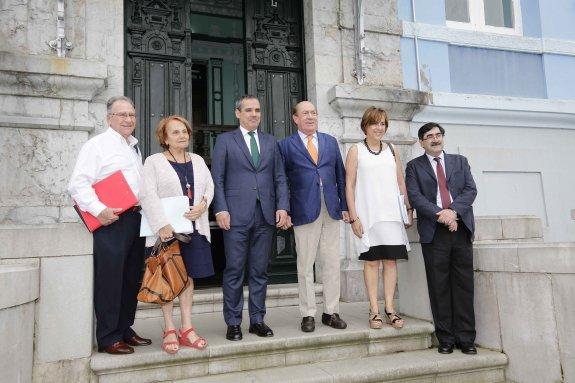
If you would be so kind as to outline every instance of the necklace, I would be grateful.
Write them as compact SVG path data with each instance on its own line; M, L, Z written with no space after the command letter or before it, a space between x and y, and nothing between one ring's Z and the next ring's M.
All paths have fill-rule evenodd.
M383 144L382 141L379 141L379 151L376 152L371 150L367 142L367 138L366 137L363 141L364 144L367 149L370 153L374 155L378 155L382 152L383 148Z
M184 151L184 160L183 164L184 166L183 173L186 184L185 186L187 190L187 195L190 200L191 200L193 196L192 195L191 186L189 182L188 183L187 172L185 167L186 161L186 154ZM169 153L172 157L177 165L181 170L180 165L181 165L177 160L173 154L169 149L167 149Z

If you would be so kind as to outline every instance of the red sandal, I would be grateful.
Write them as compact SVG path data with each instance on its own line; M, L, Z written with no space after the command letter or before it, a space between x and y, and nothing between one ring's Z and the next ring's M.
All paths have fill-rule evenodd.
M173 349L169 349L168 346L173 345L179 345L179 341L165 341L162 343L162 347L163 351L169 354L175 354L178 352L179 348L174 350ZM172 334L176 335L176 338L178 336L176 331L177 330L174 329L166 331L163 334L163 339L165 339L168 335Z
M198 350L202 350L206 348L207 346L207 341L202 337L198 336L198 337L194 342L190 342L188 338L189 333L195 330L191 327L185 330L180 329L179 342L180 345L193 348ZM203 341L203 345L199 345Z

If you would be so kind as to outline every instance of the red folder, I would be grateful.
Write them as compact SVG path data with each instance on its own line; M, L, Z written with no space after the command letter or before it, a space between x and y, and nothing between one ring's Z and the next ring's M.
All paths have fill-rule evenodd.
M97 182L92 185L99 200L108 207L113 208L121 208L120 214L133 207L138 201L126 180L121 171L117 171L109 176ZM92 232L99 228L102 225L98 219L91 214L80 209L74 201L74 207L77 212L89 231Z

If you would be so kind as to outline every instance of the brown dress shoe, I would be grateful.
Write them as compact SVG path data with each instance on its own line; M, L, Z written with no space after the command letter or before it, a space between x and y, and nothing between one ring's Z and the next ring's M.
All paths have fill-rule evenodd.
M107 347L98 349L99 352L105 352L105 353L118 355L119 354L130 354L134 352L134 349L122 341L118 341Z
M144 346L149 345L153 342L149 339L143 338L136 334L130 338L125 338L124 341L127 344L131 346Z

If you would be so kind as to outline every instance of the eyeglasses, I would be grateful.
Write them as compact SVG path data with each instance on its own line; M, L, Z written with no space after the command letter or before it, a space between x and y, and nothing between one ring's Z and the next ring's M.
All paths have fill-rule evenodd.
M136 118L136 114L134 113L130 113L122 112L120 113L110 113L109 115L113 117L116 116L122 119L128 119L126 118L134 119Z
M445 135L442 133L438 133L434 134L431 134L426 136L422 138L423 141L431 139L439 139L443 137Z

